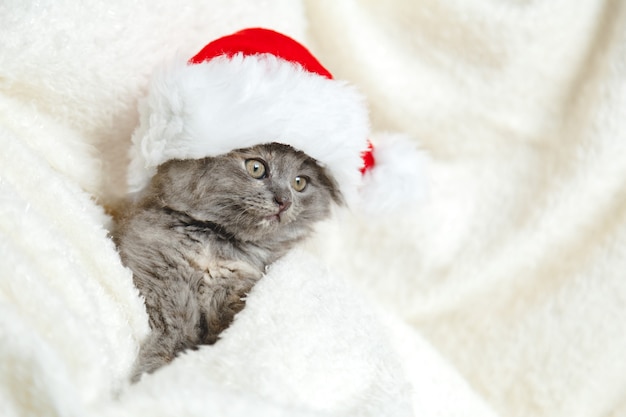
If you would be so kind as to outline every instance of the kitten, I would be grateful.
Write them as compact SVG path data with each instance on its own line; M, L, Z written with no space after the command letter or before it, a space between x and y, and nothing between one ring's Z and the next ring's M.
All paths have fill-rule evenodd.
M134 382L145 372L150 373L174 359L177 354L186 349L195 349L198 345L215 343L220 333L229 326L235 314L243 308L245 296L264 273L269 265L310 234L314 223L329 216L332 202L342 204L342 197L332 176L313 159L287 145L272 143L234 151L224 155L196 160L172 160L161 165L141 198L130 206L117 223L113 236L124 264L132 270L134 282L144 299L152 332L141 347L132 377Z

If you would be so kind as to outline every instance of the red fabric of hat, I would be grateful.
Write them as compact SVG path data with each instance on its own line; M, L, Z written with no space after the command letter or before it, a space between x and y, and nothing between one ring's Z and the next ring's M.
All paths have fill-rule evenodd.
M190 60L190 63L197 64L222 55L232 56L237 53L241 53L246 56L267 53L291 62L298 63L306 70L329 79L333 78L330 72L302 45L291 38L282 34L268 29L258 28L249 28L215 40L208 44Z

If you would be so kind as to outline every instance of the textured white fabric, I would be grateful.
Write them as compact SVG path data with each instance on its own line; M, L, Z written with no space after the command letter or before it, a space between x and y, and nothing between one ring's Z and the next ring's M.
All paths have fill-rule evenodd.
M339 242L324 245L336 271L341 271L419 330L464 375L469 383L503 416L626 416L626 320L626 60L626 4L619 1L493 1L481 0L309 1L305 3L317 55L336 76L354 81L368 97L376 129L400 130L419 138L422 148L431 156L429 198L405 216L390 218L380 224L358 221L342 225ZM355 256L336 256L336 249L347 244Z
M126 2L20 1L0 2L0 371L0 415L127 416L152 415L297 416L618 416L626 414L626 320L626 117L626 8L619 2L549 0L544 2L432 1L235 0ZM102 208L112 209L125 187L131 134L138 123L137 101L145 91L153 68L177 55L190 57L210 40L248 26L264 26L282 31L307 45L336 78L352 81L368 99L375 131L395 131L415 137L430 161L420 168L429 185L421 201L401 214L390 212L379 218L354 211L320 227L318 239L275 265L249 296L248 305L218 344L189 353L131 387L125 382L139 343L149 329L143 305L105 232L110 221ZM384 143L390 136L375 134L371 139Z

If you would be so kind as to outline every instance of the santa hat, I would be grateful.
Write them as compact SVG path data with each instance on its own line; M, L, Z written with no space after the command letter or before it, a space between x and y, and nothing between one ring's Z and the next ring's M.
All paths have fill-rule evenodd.
M273 142L290 145L315 159L332 174L349 205L358 201L359 188L363 186L363 175L367 176L376 164L372 144L368 141L369 131L368 114L364 99L357 91L346 83L335 79L306 48L291 38L271 30L253 27L213 41L187 62L178 63L157 72L152 79L147 98L140 104L140 125L133 134L128 179L130 192L142 191L155 173L157 166L171 159L196 159L224 154L236 149Z

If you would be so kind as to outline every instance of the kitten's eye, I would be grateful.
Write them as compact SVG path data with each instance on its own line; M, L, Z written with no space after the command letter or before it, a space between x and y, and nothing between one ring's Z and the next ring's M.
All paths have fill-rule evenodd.
M245 165L246 169L251 176L256 179L261 179L266 177L266 168L263 162L256 159L249 159L245 161Z
M297 176L293 179L292 184L292 186L296 191L300 192L302 191L306 188L307 184L307 178L302 176Z

